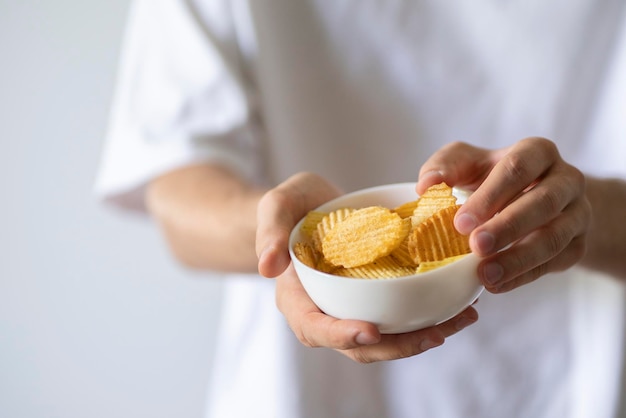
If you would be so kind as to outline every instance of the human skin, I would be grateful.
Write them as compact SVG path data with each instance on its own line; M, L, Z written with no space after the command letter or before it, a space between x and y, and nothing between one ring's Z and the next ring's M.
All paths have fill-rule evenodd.
M249 185L228 169L215 165L194 165L170 172L152 181L146 191L146 205L160 226L173 254L184 265L193 269L252 273L257 271L258 258L255 249L257 230L257 211L265 232L259 231L257 235L268 239L265 255L261 255L260 268L269 276L276 270L276 302L298 339L307 346L326 347L335 349L356 361L364 363L406 357L418 354L444 343L445 339L477 320L479 315L472 306L455 317L438 326L399 335L381 335L375 325L362 321L337 319L323 314L306 294L290 264L290 260L286 250L288 236L293 225L310 209L341 194L339 190L319 176L309 173L299 173L271 191L264 192Z
M623 180L586 178L581 172L563 160L552 142L542 138L528 138L504 149L487 150L460 143L446 145L423 164L416 187L418 193L441 181L475 191L455 217L455 225L461 232L469 234L472 250L484 258L477 271L487 289L494 293L505 292L533 281L547 273L566 269L576 264L607 273L622 279L626 279L626 228L623 217L626 200L626 184ZM149 185L146 197L148 207L161 226L173 252L182 263L196 269L254 272L276 279L276 302L295 334L304 345L334 348L356 361L367 362L412 356L443 343L445 339L477 320L477 313L472 307L440 326L401 335L381 335L373 324L361 321L339 320L323 314L307 296L290 264L287 245L290 230L305 213L342 192L320 176L310 173L299 173L269 191L260 190L248 184L227 169L216 165L197 165L174 171L157 178Z
M562 159L555 144L543 138L528 138L506 148L493 151L474 147L458 142L447 145L426 161L422 167L416 189L419 194L431 185L441 181L474 191L456 215L455 226L460 232L469 234L472 251L484 258L479 267L479 275L488 290L495 293L508 291L533 281L547 273L565 270L575 264L611 275L622 280L626 279L626 226L624 219L626 200L626 182L618 179L600 179L585 175ZM502 249L513 242L509 249Z

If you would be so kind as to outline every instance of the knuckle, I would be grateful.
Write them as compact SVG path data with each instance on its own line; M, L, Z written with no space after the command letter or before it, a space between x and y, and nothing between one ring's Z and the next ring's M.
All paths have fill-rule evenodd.
M374 362L375 360L369 356L367 354L364 349L360 348L356 348L352 350L350 350L348 355L351 359L357 363L362 364L370 364Z
M521 155L514 153L510 153L502 162L505 176L512 180L523 179L529 177L530 173L530 167L528 162L523 159Z
M292 320L287 319L287 323L294 335L301 344L306 347L312 348L319 347L319 345L315 343L313 339L310 338L305 326L301 323L297 323Z
M423 352L423 351L427 351L419 348L419 345L413 346L415 345L411 345L408 344L399 346L395 358L401 359L402 358L407 358Z
M546 250L546 254L555 255L561 252L567 245L572 239L572 235L568 229L562 228L548 227L548 232L544 241L544 245Z
M543 188L538 191L537 210L539 210L543 213L554 214L560 212L564 207L566 205L564 193L565 191L559 188Z
M506 241L513 241L519 237L521 233L522 228L519 217L511 216L501 215L499 221L502 222L501 230L502 230L504 236L511 237Z
M506 266L505 271L514 276L522 274L528 270L529 262L529 256L523 256L520 252L516 252L513 256L506 257Z
M556 145L554 142L544 138L539 138L541 139L541 143L544 149L544 152L549 156L556 159L556 158L560 158L560 154Z
M443 146L445 147L441 148L447 151L461 151L466 149L470 146L468 144L460 141L453 141Z
M586 255L587 251L587 243L586 236L580 236L573 239L569 247L569 251L571 252L572 256L572 265L580 260Z
M308 338L306 333L301 329L294 329L294 327L291 327L299 342L306 347L311 348L317 347L317 345L313 343L313 341Z
M586 185L586 179L582 171L573 166L568 164L568 167L570 172L569 176L572 182L576 188L581 194L584 192Z
M267 191L261 198L258 203L257 210L260 211L268 211L272 212L285 205L287 198L286 194L278 188L274 188Z
M579 197L584 195L586 187L586 179L583 173L578 169L570 164L564 163L565 167L563 170L567 183L566 182L567 187L571 192L573 196Z
M556 158L560 158L560 156L557 145L552 141L546 138L542 137L531 137L523 140L521 142L524 146L528 146L530 148L538 150L542 154L553 159Z

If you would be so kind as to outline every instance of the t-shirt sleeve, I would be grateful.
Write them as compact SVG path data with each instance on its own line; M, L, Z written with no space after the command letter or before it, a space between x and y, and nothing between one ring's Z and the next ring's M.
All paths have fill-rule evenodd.
M137 0L131 7L121 55L117 83L113 98L109 123L95 184L95 192L100 199L127 209L144 210L143 192L147 183L155 177L175 168L196 163L215 162L225 165L248 178L254 178L257 165L256 137L251 115L253 111L253 94L251 85L244 80L231 8L227 0L212 0L210 10L194 10L191 2L172 0Z

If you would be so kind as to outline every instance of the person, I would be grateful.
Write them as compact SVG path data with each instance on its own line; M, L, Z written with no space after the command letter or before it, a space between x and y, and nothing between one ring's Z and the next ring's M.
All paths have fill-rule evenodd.
M95 189L104 201L153 216L175 256L183 265L224 281L223 310L207 403L208 417L576 417L613 417L625 414L621 408L626 264L625 253L626 158L626 5L621 0L552 2L478 2L451 4L438 1L360 1L137 0L132 3L110 126ZM287 251L288 232L307 211L340 194L369 186L416 180L416 193L439 181L475 191L455 217L455 228L469 236L472 250L483 258L477 271L487 290L476 304L442 325L404 334L382 336L373 324L352 320L338 320L322 313L308 298L290 264Z

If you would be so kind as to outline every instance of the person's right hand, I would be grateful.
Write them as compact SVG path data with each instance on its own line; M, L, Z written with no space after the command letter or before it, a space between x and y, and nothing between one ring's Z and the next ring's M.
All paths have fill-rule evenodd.
M256 248L259 259L258 269L263 276L276 278L276 303L294 333L303 344L309 347L327 347L337 350L355 361L365 363L402 358L415 355L442 344L449 337L477 320L478 314L474 308L470 307L455 317L437 326L402 334L388 334L382 335L374 324L357 320L341 320L324 314L309 297L299 280L291 263L288 251L288 241L290 232L296 224L308 211L341 194L337 188L321 177L308 173L300 173L290 178L275 188L267 192L259 202Z

